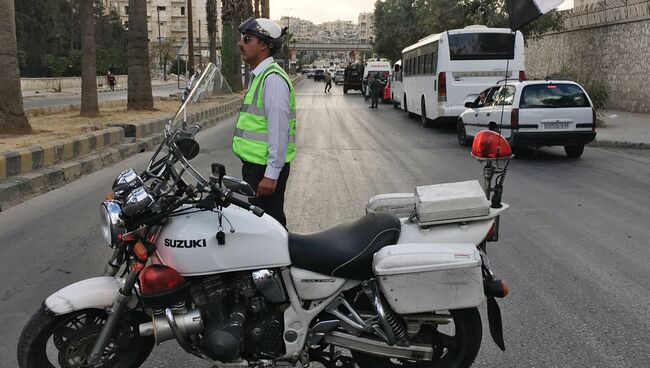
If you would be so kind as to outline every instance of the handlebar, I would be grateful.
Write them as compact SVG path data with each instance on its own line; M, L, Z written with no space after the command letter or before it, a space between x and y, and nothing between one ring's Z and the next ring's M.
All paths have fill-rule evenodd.
M256 206L249 203L238 198L230 196L229 200L230 202L235 205L242 208L249 210L254 214L259 217L262 217L264 213L264 210Z

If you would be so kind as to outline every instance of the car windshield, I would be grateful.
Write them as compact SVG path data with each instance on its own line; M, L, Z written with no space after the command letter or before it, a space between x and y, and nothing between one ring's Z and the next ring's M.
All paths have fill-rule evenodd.
M520 108L562 108L585 107L591 107L588 99L585 93L579 86L572 84L540 84L536 85L530 85L525 87L522 92L522 96L520 104Z

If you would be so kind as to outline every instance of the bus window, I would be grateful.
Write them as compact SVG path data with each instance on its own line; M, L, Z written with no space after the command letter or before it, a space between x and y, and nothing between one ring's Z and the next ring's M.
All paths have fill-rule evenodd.
M515 34L503 33L464 33L460 34L449 34L449 48L451 60L485 60L514 59L514 54Z

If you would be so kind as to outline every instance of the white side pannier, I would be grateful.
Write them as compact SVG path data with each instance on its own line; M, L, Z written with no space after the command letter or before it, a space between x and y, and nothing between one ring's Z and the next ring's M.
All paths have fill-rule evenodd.
M373 268L379 282L380 287L392 309L399 314L408 314L475 307L483 303L484 298L480 253L473 244L399 244L385 247L374 255Z

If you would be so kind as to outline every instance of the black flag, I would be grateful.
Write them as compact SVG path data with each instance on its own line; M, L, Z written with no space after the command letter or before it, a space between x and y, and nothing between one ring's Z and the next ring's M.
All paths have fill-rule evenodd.
M507 0L506 5L509 16L510 28L515 31L542 15L556 8L565 1L563 0Z

